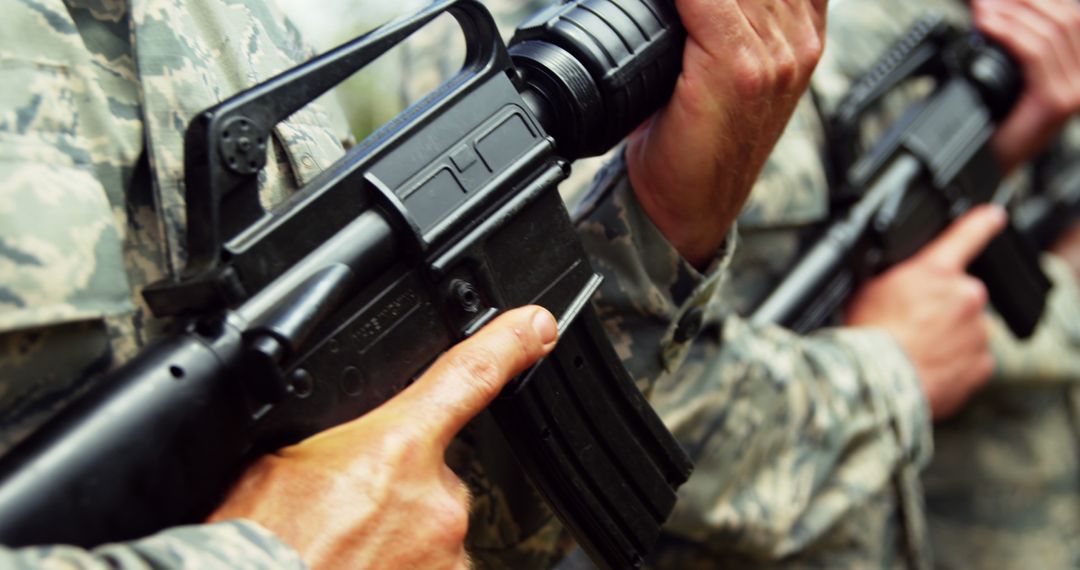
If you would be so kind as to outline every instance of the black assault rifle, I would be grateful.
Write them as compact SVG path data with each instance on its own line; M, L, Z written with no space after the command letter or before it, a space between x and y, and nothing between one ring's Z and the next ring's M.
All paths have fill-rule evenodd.
M859 282L915 254L969 207L991 201L1002 177L988 146L998 121L1010 111L1022 87L1019 71L1010 57L978 35L961 32L932 17L919 21L874 69L857 81L830 121L830 152L834 153L834 173L846 176L846 185L837 197L848 202L843 212L750 318L757 323L778 323L801 333L827 325L836 316ZM974 262L969 270L987 285L991 302L1018 337L1028 337L1041 317L1050 283L1038 265L1037 252L1011 224ZM915 105L895 124L869 153L856 160L862 117L895 87L915 77L934 79L935 87L930 95Z
M183 330L148 348L1 460L0 469L0 541L9 545L60 542L87 545L137 537L171 525L203 520L247 463L259 455L365 413L400 391L439 354L507 308L538 302L559 317L562 336L555 353L507 387L490 411L535 486L597 564L614 568L639 567L676 501L675 492L693 466L624 370L589 305L598 283L556 189L569 173L568 161L607 150L668 100L680 68L684 34L670 0L577 0L543 11L519 29L508 50L490 15L478 0L441 0L413 16L397 21L260 84L196 116L188 128L185 144L188 265L181 279L148 287L143 295L157 315L178 315ZM257 185L272 127L445 12L453 16L466 36L467 52L463 71L357 146L289 200L267 212L259 204Z

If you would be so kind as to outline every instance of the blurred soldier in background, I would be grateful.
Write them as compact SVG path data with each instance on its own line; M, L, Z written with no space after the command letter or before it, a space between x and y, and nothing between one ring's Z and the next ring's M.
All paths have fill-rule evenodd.
M1043 259L1043 267L1055 283L1041 325L1029 342L1019 342L996 320L990 337L997 367L991 381L956 416L935 425L935 457L924 477L935 562L939 568L957 569L1076 568L1080 563L1080 547L1075 538L1080 532L1080 415L1080 297L1076 279L1079 242L1063 239ZM1008 49L1023 67L1027 86L1015 112L1005 121L995 142L998 158L1006 167L1019 165L1044 149L1068 118L1080 111L1080 4L1067 0L976 1L971 6L976 27ZM1038 161L1034 174L1030 167L1017 172L1020 185L1041 184L1040 192L1080 190L1080 121L1073 119L1049 155Z
M801 98L792 120L754 185L750 201L739 217L739 236L726 285L716 286L704 264L673 263L672 251L631 257L614 246L650 239L611 237L606 228L583 226L600 271L611 276L597 303L623 357L669 425L691 453L697 467L693 478L683 487L667 536L652 564L662 568L768 567L857 568L925 568L929 566L918 474L931 455L930 406L954 405L989 375L987 345L979 339L984 296L958 265L1002 227L1000 213L977 209L936 246L944 268L931 279L938 295L888 302L901 307L901 318L869 311L883 301L867 299L864 327L827 330L803 337L775 327L753 327L737 316L753 304L746 299L769 291L798 257L804 233L827 219L829 189L824 167L826 144L820 111L810 95ZM927 7L905 3L841 2L829 7L829 42L812 86L827 82L837 96ZM729 185L747 173L731 168L747 162L728 154L708 171L686 167L686 187L702 184ZM626 288L630 275L671 272L671 280L652 290ZM904 344L900 335L917 314L925 344ZM638 184L632 167L628 176L613 176L607 184L615 189ZM647 143L631 139L626 156L653 151ZM941 366L942 353L957 359L957 369ZM656 269L633 264L637 258L654 260ZM694 229L694 219L683 219L678 225ZM703 205L701 215L714 215L715 210Z
M1038 336L1030 345L1017 343L999 323L987 324L976 309L985 303L985 293L966 276L956 246L977 247L995 223L985 218L959 228L984 234L973 239L954 232L943 264L940 255L921 255L866 285L848 310L848 327L799 338L777 329L751 327L732 313L747 313L780 281L805 245L803 237L828 215L827 141L822 121L858 77L921 15L930 10L942 11L953 22L968 22L968 12L961 3L837 1L830 9L829 46L812 84L817 98L805 97L739 218L740 240L731 269L731 283L697 315L690 309L671 311L672 329L651 325L659 315L632 300L641 292L604 290L610 321L625 338L630 368L653 380L652 400L695 457L697 472L686 487L656 566L672 568L715 567L930 567L932 539L945 566L1028 567L1051 551L1059 567L1075 566L1069 534L1075 534L1077 477L1074 427L1062 421L1072 405L1061 387L1050 397L1038 388L1027 397L1045 401L1058 420L1024 415L1028 426L1011 434L995 425L996 418L983 412L980 426L967 428L954 446L945 427L943 454L929 474L933 538L928 539L918 475L932 453L930 417L941 419L956 411L992 372L985 342L988 325L992 330L995 379L1024 383L1035 376L1075 382L1077 345L1073 331L1080 314L1076 286L1058 263L1046 260L1056 287ZM1030 57L1022 59L1029 82L1025 99L996 140L999 159L1007 169L1032 156L1078 107L1065 95L1061 107L1043 104L1048 76L1037 67L1040 60L1065 58L1053 48L1077 39L1075 2L1018 3L1051 18L1041 25L1059 32L1033 44ZM888 124L920 94L901 92L884 103L877 124ZM1018 483L1019 470L1030 484L1023 501L1008 509L1009 487ZM974 438L984 438L976 473L966 448ZM683 362L676 342L688 332L698 335ZM613 259L607 271L623 271Z
M100 3L17 2L0 23L6 90L0 132L6 210L0 207L0 300L5 444L14 444L87 387L89 378L129 358L168 324L154 320L134 292L184 266L183 134L193 114L312 55L273 4L203 0ZM92 552L58 546L0 552L4 565L23 567L60 564L135 567L301 567L461 567L467 564L462 538L467 495L445 467L444 459L477 491L468 543L478 565L521 568L547 566L559 556L558 529L485 417L464 431L444 456L443 450L470 414L484 407L508 378L552 348L555 332L550 315L533 308L508 313L432 368L407 391L378 411L260 460L243 477L209 525L175 529L148 539ZM686 78L665 113L675 121L655 130L658 155L641 157L642 165L673 154L681 121L720 126L720 117L737 117L716 130L727 151L753 148L746 167L756 172L788 118L820 52L825 2L800 0L779 15L761 10L757 0L721 5L701 0L681 0L679 6L692 23ZM269 165L261 175L264 203L278 203L341 156L339 140L322 111L310 106L275 128ZM711 220L713 238L724 237L749 188L747 183L721 193L727 217ZM661 175L636 188L647 216L662 217L655 198L678 186ZM793 76L774 52L794 46L803 54ZM599 207L591 224L613 223L612 235L631 228ZM729 76L745 77L747 90L722 90ZM734 61L712 56L730 49L745 53ZM400 427L420 415L418 434ZM633 220L652 239L648 218ZM705 246L721 253L719 238Z

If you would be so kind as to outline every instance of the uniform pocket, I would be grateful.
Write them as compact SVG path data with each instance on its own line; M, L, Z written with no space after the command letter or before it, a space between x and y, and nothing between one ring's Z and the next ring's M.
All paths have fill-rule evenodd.
M0 133L0 332L43 326L120 314L134 309L123 260L122 244L105 191L88 166L80 164L56 147L35 137Z

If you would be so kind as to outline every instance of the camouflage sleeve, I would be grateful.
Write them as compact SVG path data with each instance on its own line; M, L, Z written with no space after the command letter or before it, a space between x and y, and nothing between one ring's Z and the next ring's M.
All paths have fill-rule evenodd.
M697 471L680 493L681 501L669 526L671 532L720 552L735 552L754 559L774 560L810 550L839 524L889 489L896 474L927 464L932 450L930 415L910 364L897 346L882 333L873 330L835 329L802 338L780 327L754 327L734 316L723 323L722 339L705 338L694 344L687 366L658 383L652 402L694 459ZM883 544L869 544L862 547L867 553L888 548Z
M912 366L897 344L880 331L855 329L833 330L803 338L776 327L757 328L727 314L722 292L727 257L719 257L710 272L698 273L684 263L641 210L617 161L603 176L578 227L597 269L607 278L597 299L598 310L621 358L664 419L696 461L696 473L684 487L668 530L695 541L761 558L777 559L807 547L851 513L886 490L901 467L925 464L931 451L929 412Z
M45 546L16 549L0 549L0 568L15 570L49 569L128 570L202 569L209 570L271 569L278 570L307 568L296 552L259 525L248 521L234 520L208 525L200 525L174 528L138 541L105 545L90 551L70 546Z
M662 374L676 370L685 359L692 340L707 321L734 254L736 231L732 230L727 240L705 271L700 271L683 259L641 208L626 177L622 150L614 154L615 158L601 169L588 195L584 197L575 214L579 234L594 266L606 279L595 299L596 308L618 353L646 395L651 393L653 382ZM640 320L656 326L633 326ZM650 354L644 361L638 355Z

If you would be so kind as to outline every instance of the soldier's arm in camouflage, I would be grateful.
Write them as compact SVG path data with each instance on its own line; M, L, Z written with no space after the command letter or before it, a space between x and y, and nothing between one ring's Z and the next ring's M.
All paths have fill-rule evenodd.
M136 541L105 545L91 551L63 545L8 549L0 548L0 568L11 570L66 569L77 570L140 570L184 568L206 570L272 569L302 569L307 568L297 554L260 526L252 522L236 520L207 525L179 527Z
M929 413L913 368L895 342L880 331L844 329L801 337L779 328L754 328L736 317L727 317L722 282L733 243L704 275L682 260L640 209L617 162L610 167L588 201L579 229L597 268L607 278L596 303L620 356L697 464L694 476L680 491L680 501L668 530L717 550L735 551L756 559L777 559L806 549L848 515L884 491L902 467L925 463L931 451Z

